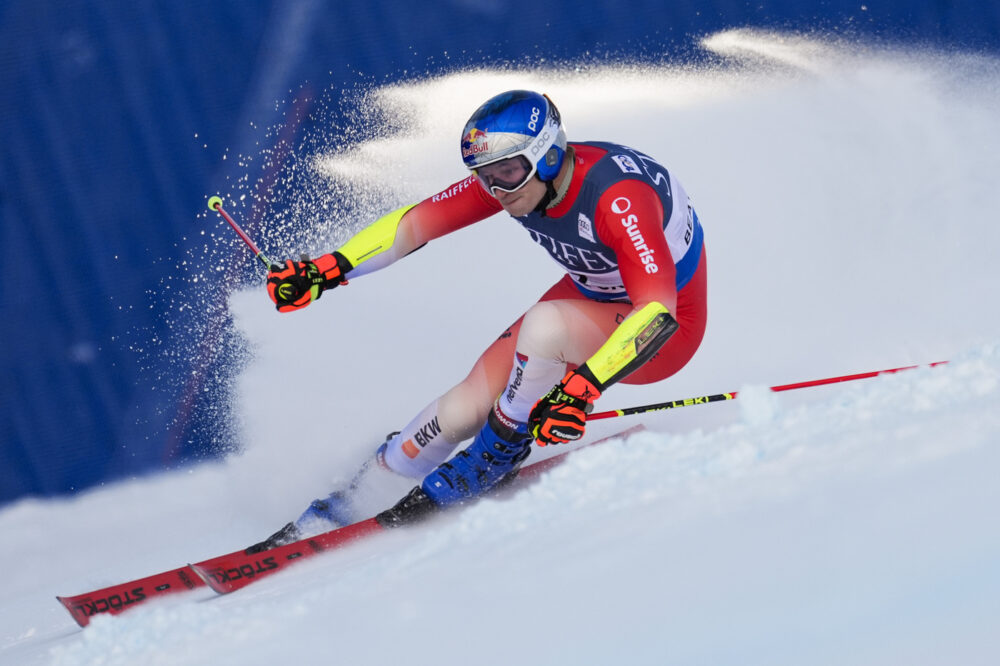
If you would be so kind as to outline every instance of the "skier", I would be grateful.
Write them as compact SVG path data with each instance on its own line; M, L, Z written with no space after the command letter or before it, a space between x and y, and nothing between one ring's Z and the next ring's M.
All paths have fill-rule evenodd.
M568 143L558 110L546 95L517 89L497 95L475 110L462 132L461 153L471 175L419 203L395 210L369 225L336 251L310 261L286 261L270 271L266 287L279 312L299 310L346 281L389 266L429 241L504 211L516 219L567 273L484 351L466 378L431 403L380 447L349 487L314 502L299 519L250 549L261 550L355 521L352 496L374 470L422 481L392 508L379 515L380 522L397 523L481 495L512 475L529 455L533 441L541 446L580 439L595 401L617 382L648 384L676 374L693 356L703 337L706 321L706 262L702 228L685 190L670 172L651 157L622 145L600 142ZM448 461L455 447L472 436L472 442Z

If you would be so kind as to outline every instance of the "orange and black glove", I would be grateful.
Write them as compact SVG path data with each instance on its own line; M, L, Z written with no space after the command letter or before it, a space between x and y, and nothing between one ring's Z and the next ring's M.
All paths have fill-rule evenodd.
M571 441L580 439L585 431L586 415L593 410L593 402L602 394L595 381L586 377L589 373L583 365L580 369L567 373L560 383L554 387L534 405L530 413L528 423L529 431L540 446Z
M348 283L344 276L351 268L350 262L337 251L311 261L307 260L297 261L287 260L283 266L272 265L268 274L267 285L268 293L279 312L287 312L303 308L319 298L323 291Z

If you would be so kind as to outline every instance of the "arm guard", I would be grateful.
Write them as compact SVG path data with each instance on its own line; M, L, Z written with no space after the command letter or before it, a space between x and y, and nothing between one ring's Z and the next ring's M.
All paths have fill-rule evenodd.
M624 378L644 364L662 347L678 328L678 324L665 306L655 301L645 306L622 322L606 342L578 371L590 380L602 392L608 387Z
M405 213L417 204L412 204L398 209L385 215L360 231L349 240L338 250L343 257L347 259L351 267L355 268L360 264L392 248L395 243L398 227ZM394 260L401 257L393 257Z

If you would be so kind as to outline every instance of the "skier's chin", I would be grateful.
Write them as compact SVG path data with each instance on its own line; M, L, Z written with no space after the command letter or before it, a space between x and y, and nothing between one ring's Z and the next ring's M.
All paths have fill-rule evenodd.
M510 193L510 196L499 200L502 206L507 213L514 217L521 217L531 212L535 207L529 200L530 198L523 192Z
M543 198L546 192L546 185L535 176L518 189L511 192L498 191L496 198L507 213L515 217L521 217L529 214L536 208Z

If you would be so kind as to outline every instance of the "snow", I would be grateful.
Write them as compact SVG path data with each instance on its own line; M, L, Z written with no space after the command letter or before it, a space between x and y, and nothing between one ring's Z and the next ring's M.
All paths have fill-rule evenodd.
M233 550L267 535L352 471L382 437L462 376L482 348L558 277L515 224L499 217L432 244L391 269L356 280L299 314L277 316L260 289L233 294L229 306L256 355L240 378L238 409L247 449L222 462L93 490L67 500L24 500L0 510L4 577L0 585L0 664L36 665L339 663L704 664L994 664L1000 660L1000 494L996 471L1000 466L1000 315L997 310L1000 191L1000 72L997 61L978 56L895 50L747 32L714 35L707 45L727 59L718 67L464 73L380 90L371 102L408 111L407 131L322 160L320 171L343 178L362 158L374 213L379 197L408 200L437 191L463 175L454 153L455 131L478 101L503 88L540 87L558 102L573 138L618 140L661 158L693 194L706 234L710 271L710 323L697 358L675 378L650 387L614 387L598 406L605 409L739 390L739 400L592 423L594 438L643 422L647 431L575 453L538 483L507 499L486 501L420 529L400 530L318 558L224 598L199 590L78 628L53 596L78 593ZM947 359L950 364L845 384L773 395L766 386ZM292 377L295 419L277 418L271 402ZM330 233L331 246L366 222L359 218Z

